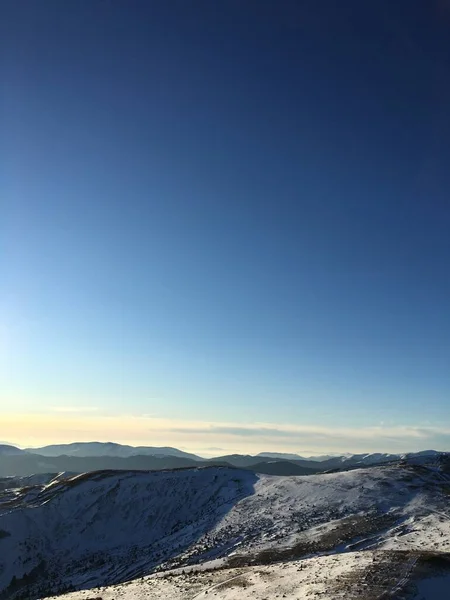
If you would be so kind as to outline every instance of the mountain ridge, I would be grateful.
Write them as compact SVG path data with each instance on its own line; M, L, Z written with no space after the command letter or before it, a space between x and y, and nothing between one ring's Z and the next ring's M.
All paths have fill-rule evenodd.
M263 453L255 456L236 454L225 455L207 459L170 447L136 447L104 442L78 443L55 445L24 450L8 445L0 445L0 476L29 476L35 474L66 472L77 473L102 470L159 470L177 468L195 467L203 465L230 466L252 470L258 473L285 475L303 475L338 470L345 470L403 461L414 461L418 462L439 457L443 453L433 450L426 450L415 453L400 454L378 453L326 456L321 460L310 458L287 459L285 453L272 453L268 456Z
M201 462L176 456L154 456L138 455L125 458L121 457L105 456L80 457L63 455L54 457L45 457L40 455L24 453L20 455L5 455L0 462L0 477L27 476L40 474L64 472L79 473L104 470L137 471L153 471L214 466L239 468L262 473L299 475L320 472L321 467L307 467L288 461L277 461L269 460L263 463L260 459L250 457L246 460L228 460L220 459Z
M194 454L186 452L172 447L134 446L110 442L76 442L65 444L58 444L32 448L25 448L25 451L32 454L38 454L42 456L53 457L65 455L70 456L90 457L95 456L112 456L125 458L139 455L162 456L176 456L200 461L204 459Z
M9 455L21 455L25 453L25 451L15 446L8 444L0 444L0 456Z

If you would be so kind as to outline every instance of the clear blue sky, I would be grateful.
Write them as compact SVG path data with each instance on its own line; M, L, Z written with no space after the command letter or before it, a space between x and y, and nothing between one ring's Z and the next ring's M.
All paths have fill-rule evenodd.
M314 442L285 436L291 449L329 450L328 432L391 427L387 442L374 440L369 449L450 445L450 5L446 2L382 2L206 1L5 0L1 6L1 312L2 365L0 373L1 412L29 419L60 416L52 440L80 436L78 430L68 433L70 419L97 419L98 439L110 436L101 429L102 419L125 416L166 419L168 442L202 450L194 431L208 428L211 444L234 450L260 435L259 422L269 437L250 449L280 449L280 438L270 438L268 425L318 428ZM18 428L0 432L0 438L31 439ZM192 423L191 437L177 439L183 421ZM221 444L219 423L237 429ZM363 446L363 439L342 442L350 451ZM139 433L139 442L152 444L153 436Z

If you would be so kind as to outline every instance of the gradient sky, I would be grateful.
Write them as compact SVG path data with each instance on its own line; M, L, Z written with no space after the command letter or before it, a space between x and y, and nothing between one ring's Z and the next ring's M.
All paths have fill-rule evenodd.
M0 12L1 68L0 197L0 438L24 445L94 439L153 445L174 445L206 454L234 451L284 450L294 452L450 449L450 4L446 2L277 1L143 0L2 0Z

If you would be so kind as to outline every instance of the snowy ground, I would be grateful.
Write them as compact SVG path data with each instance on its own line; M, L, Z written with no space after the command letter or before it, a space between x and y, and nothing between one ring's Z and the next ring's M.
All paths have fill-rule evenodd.
M152 576L106 588L101 588L71 593L58 598L62 600L167 600L206 600L213 598L217 600L266 600L278 598L289 600L347 599L380 600L384 598L401 598L415 600L442 600L448 597L448 585L450 581L450 574L444 574L437 569L424 567L420 557L404 552L366 551L325 556L264 566L208 571L197 571L181 574L168 573L160 577ZM422 572L415 575L416 570Z
M396 465L303 477L255 476L252 472L226 468L213 468L158 472L98 472L69 478L43 479L34 485L4 490L0 495L0 591L2 598L37 598L70 589L81 590L67 597L82 600L97 598L170 598L182 600L207 597L228 598L318 598L379 598L381 594L403 592L411 598L434 598L412 581L439 582L446 573L447 563L438 571L429 553L450 553L449 482L444 473L422 466ZM99 584L113 587L94 590Z

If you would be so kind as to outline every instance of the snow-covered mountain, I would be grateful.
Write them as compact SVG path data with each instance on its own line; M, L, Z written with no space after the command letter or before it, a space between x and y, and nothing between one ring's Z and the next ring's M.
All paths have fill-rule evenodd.
M270 458L282 460L287 460L291 461L294 460L313 461L320 462L325 461L339 457L345 456L346 457L351 457L352 454L345 455L335 454L319 455L313 456L309 456L305 457L295 453L266 452L262 452L258 454L257 453L257 457Z
M43 595L49 584L53 589L63 589L67 586L79 587L102 582L111 583L148 572L157 565L172 559L192 546L204 532L210 530L239 499L251 493L256 478L253 473L224 469L207 468L152 473L140 472L96 472L64 479L59 478L43 484L4 492L4 501L0 503L0 550L2 566L0 573L0 591L9 588L10 594L29 586L30 578L36 579L33 596Z
M118 457L125 458L135 456L173 456L192 459L200 461L203 460L199 456L170 447L157 447L137 446L137 447L110 442L97 442L78 442L66 444L52 445L35 448L27 448L26 452L48 457L66 456L85 457Z
M6 486L0 497L0 595L14 600L24 595L30 600L52 592L112 584L166 569L209 563L241 569L245 565L292 560L325 552L365 550L369 548L417 551L450 551L450 527L448 509L448 466L445 462L433 466L401 464L302 477L257 476L248 470L212 467L156 472L98 472L69 477L62 475L22 487L16 478L13 488Z

